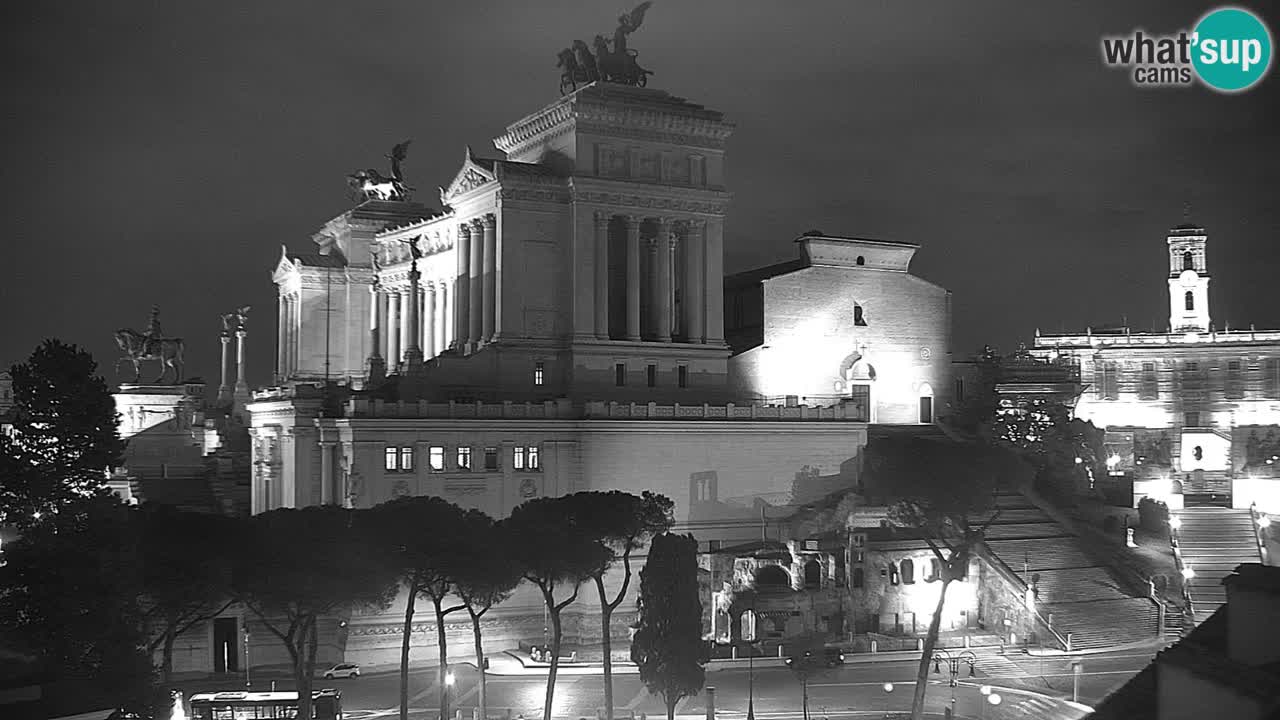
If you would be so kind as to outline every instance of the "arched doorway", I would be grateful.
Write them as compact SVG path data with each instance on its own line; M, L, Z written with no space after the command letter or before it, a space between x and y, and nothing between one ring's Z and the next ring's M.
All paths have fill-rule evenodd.
M821 586L821 564L815 559L811 559L804 565L804 585L806 589L819 589Z
M790 575L778 565L766 565L757 569L754 578L755 589L762 591L791 589Z

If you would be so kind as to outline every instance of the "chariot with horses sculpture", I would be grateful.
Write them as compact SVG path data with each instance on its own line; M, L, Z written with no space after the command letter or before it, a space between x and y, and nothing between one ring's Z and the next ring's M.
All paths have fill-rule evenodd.
M647 85L647 77L653 73L637 64L637 51L627 48L627 36L639 28L652 2L645 1L629 13L621 15L611 43L602 35L597 35L594 40L594 50L581 40L575 40L572 47L563 49L559 54L558 66L561 70L560 91L562 95L578 90L578 86L600 81L643 87Z
M184 344L182 338L164 337L158 321L159 309L153 307L146 333L129 328L118 329L114 335L118 346L125 355L116 361L116 369L118 373L120 363L125 362L131 363L133 368L133 383L139 382L141 364L145 361L159 361L161 373L154 383L162 384L171 369L174 372L173 384L180 384L183 376L183 358Z

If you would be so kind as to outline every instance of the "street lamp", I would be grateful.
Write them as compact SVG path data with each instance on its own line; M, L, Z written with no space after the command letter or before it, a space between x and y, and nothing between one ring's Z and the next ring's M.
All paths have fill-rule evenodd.
M250 651L249 647L250 633L246 622L243 628L244 651L245 661L245 683L246 691L251 691L250 666Z
M749 695L747 716L747 720L755 720L754 711L754 660L755 644L757 640L756 627L756 620L754 608L750 608L746 612L751 613L751 630L750 637L743 639L748 643L747 648L749 659Z
M449 708L450 695L450 691L456 680L455 674L451 671L446 671L444 678L444 715L441 717L447 716Z
M951 707L947 709L947 717L954 716L955 696L955 689L958 684L958 678L961 666L967 664L969 668L969 678L975 677L976 654L966 651L953 655L945 650L937 650L933 656L935 674L940 674L942 661L947 663L949 674L949 685L951 689Z

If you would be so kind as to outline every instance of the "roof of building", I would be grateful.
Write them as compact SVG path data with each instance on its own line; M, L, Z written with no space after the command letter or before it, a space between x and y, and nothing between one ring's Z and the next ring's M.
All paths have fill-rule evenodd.
M298 263L304 266L312 267L344 268L347 264L345 259L339 254L297 253L291 253L287 256L290 260Z
M809 266L806 261L799 258L729 275L724 278L724 284L725 288L734 287L740 287L758 283L766 279L791 273Z
M137 479L133 481L134 490L142 502L174 507L180 510L195 512L220 512L216 499L207 479L202 477L188 478L163 478L157 477Z

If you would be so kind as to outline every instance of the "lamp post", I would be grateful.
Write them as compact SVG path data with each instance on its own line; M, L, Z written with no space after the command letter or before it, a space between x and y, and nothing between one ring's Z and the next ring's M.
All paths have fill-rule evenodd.
M449 708L450 696L449 698L450 691L455 682L455 674L451 671L447 671L444 680L445 685L444 692L444 707L445 715L447 716Z
M748 643L747 647L749 660L749 681L748 688L749 694L748 701L747 720L755 720L754 711L754 658L755 644L757 640L756 631L756 620L754 608L751 608L745 611L751 613L751 630L750 637L743 639Z
M955 695L955 689L958 684L958 677L962 665L968 665L970 678L975 676L976 655L970 651L966 651L953 655L946 650L937 650L933 656L935 674L940 674L942 661L947 663L949 674L949 685L951 689L951 704L946 713L948 718L954 715Z
M245 683L246 691L251 691L250 666L250 652L249 647L250 633L246 622L243 628L244 651L245 661Z

